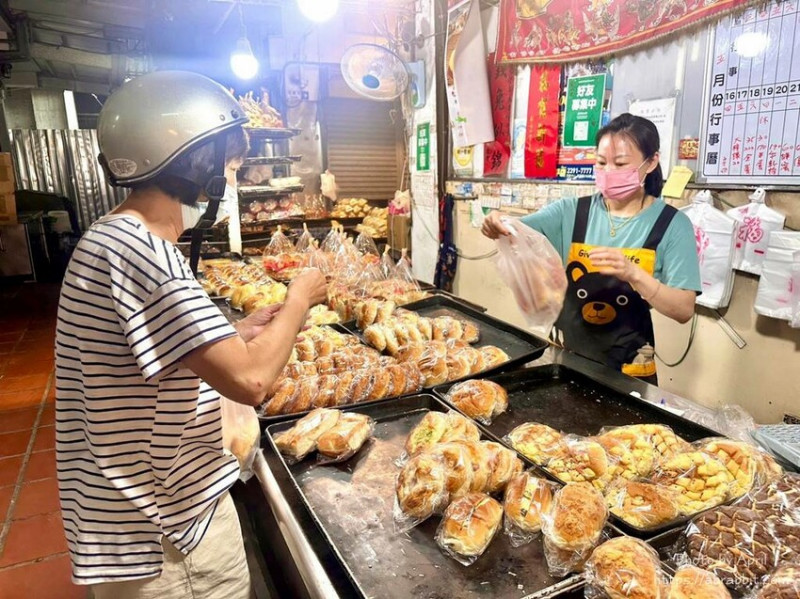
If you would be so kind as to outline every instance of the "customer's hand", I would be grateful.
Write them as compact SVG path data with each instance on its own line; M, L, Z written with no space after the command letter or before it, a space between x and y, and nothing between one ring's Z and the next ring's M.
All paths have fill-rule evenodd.
M502 212L496 211L492 211L485 219L482 226L481 231L483 235L491 239L497 239L502 236L507 236L511 234L507 227L503 224L501 219L505 216Z
M257 310L245 318L238 322L235 326L236 330L245 342L249 342L261 333L281 309L283 304L279 303Z
M327 299L327 284L324 275L317 269L307 269L292 281L289 286L287 294L287 301L290 301L301 298L307 301L309 308L319 304L324 303Z

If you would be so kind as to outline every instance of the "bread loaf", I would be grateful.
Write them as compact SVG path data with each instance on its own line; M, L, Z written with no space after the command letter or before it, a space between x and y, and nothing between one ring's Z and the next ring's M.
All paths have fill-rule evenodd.
M274 437L274 443L281 453L291 456L297 459L301 459L315 449L317 441L322 434L336 425L341 415L338 410L315 409L301 419L290 429Z
M606 542L595 549L586 567L587 585L602 592L610 599L662 599L663 595L664 578L657 553L643 541L627 537L617 537Z
M317 442L317 450L323 455L335 460L347 459L358 451L372 434L374 423L370 417L362 414L352 413L343 413L337 423L320 436Z
M501 522L503 511L499 503L488 495L480 493L472 493L450 504L445 513L437 533L437 543L448 553L467 558L475 558L483 554L499 528Z
M680 567L671 581L667 599L731 599L731 595L720 579L712 573L691 565L686 565Z
M506 487L504 501L504 513L508 522L521 531L529 533L536 533L541 530L543 516L549 512L553 501L552 484L529 473L520 473L511 480Z

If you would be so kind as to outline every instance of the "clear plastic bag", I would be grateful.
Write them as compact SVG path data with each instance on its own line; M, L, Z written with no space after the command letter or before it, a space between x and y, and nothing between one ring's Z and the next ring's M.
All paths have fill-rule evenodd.
M722 504L730 498L735 480L723 462L703 451L692 451L667 458L663 458L657 465L652 479L655 483L664 485L677 492L679 508L682 515L690 516Z
M625 427L604 429L594 439L603 446L610 458L614 460L611 470L611 475L613 479L621 478L631 480L641 477L646 477L650 475L655 465L656 457L656 450L652 436L645 431L635 432Z
M290 239L284 234L280 225L279 225L271 237L270 241L264 251L264 256L275 256L284 253L289 253L293 252L295 248Z
M273 441L288 463L295 463L300 461L316 449L317 441L321 435L335 426L339 420L341 412L337 410L319 408L313 410L305 416L297 421L293 427L275 436Z
M632 526L641 529L648 529L658 527L677 519L680 515L677 494L673 489L644 480L630 480L618 479L605 490L606 501L611 513Z
M253 407L238 403L221 396L220 403L223 439L223 447L234 455L239 462L240 470L240 478L246 482L252 475L252 464L259 449L260 429L257 413Z
M518 547L526 544L537 538L541 533L543 519L552 507L553 497L559 488L557 484L538 477L531 471L516 475L506 486L504 498L504 531L513 547Z
M469 380L454 385L446 394L445 399L468 416L475 419L484 424L490 425L493 419L508 409L508 395L505 389L496 383L484 380Z
M800 560L796 560L792 563L783 564L770 574L761 587L752 595L752 599L783 599L800 597Z
M606 504L603 495L596 489L587 483L569 483L555 493L551 510L544 516L542 529L545 539L545 555L551 575L557 577L563 577L572 572L580 572L593 549L601 540L608 516Z
M678 568L670 584L668 598L675 599L693 597L712 599L732 599L724 584L717 576L712 573L692 565L685 564Z
M536 464L542 466L548 463L553 456L560 455L563 451L564 435L558 431L546 425L533 422L529 422L518 426L505 436L504 441L512 446L518 452Z
M607 541L595 549L584 570L586 579L585 598L590 599L605 599L609 597L620 599L656 599L663 596L662 591L665 584L665 577L660 564L659 557L655 550L643 541L627 537L618 537Z
M721 437L704 439L694 444L697 449L713 456L725 465L734 480L731 484L730 498L738 498L745 495L755 488L765 485L774 477L774 468L779 468L772 458L757 446L751 443Z
M589 483L601 491L605 489L611 481L614 462L608 455L602 445L589 439L573 435L568 435L563 438L560 452L550 458L545 466L549 472L565 483Z
M372 237L367 232L361 232L357 237L354 244L355 248L363 255L368 255L377 257L381 256Z
M484 493L471 493L450 504L444 514L436 533L436 542L446 554L465 566L473 564L486 550L499 529L502 522L503 509L499 502Z
M518 306L530 327L546 338L561 311L567 287L566 273L559 254L544 235L520 223L504 220L504 225L513 233L509 236L502 236L497 241L498 253L497 266L500 276L513 293Z
M390 254L391 250L388 243L381 258L380 265L381 272L385 280L393 276L396 268L396 264Z
M361 450L373 435L375 424L374 420L368 416L356 413L343 413L336 425L321 435L317 441L318 462L325 464L342 462L348 460Z
M426 452L422 452L411 458L401 469L397 477L395 500L393 513L396 532L404 533L413 528L434 514L439 513L445 508L449 495L447 491L447 472L441 456Z
M308 252L314 249L315 240L309 231L306 223L304 221L303 226L303 232L299 235L295 245L295 249L297 252L304 253Z

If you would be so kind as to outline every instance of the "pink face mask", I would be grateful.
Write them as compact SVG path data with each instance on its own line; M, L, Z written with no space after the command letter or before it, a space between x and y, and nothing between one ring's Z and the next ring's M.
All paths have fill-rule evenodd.
M636 168L626 169L621 169L608 171L601 167L595 166L595 172L596 186L605 199L619 200L626 199L641 188L643 184L639 177L639 168L648 161L645 161Z

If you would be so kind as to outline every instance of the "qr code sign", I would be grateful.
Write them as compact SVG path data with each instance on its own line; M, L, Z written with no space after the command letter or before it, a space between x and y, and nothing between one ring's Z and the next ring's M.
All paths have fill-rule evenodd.
M573 139L576 141L588 141L589 123L588 121L579 121L574 123L573 134Z

